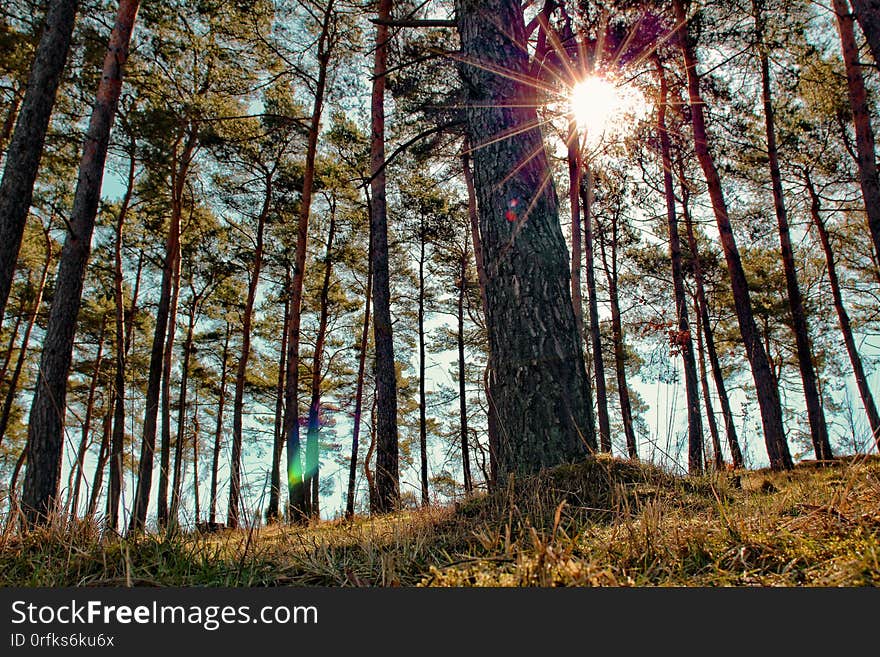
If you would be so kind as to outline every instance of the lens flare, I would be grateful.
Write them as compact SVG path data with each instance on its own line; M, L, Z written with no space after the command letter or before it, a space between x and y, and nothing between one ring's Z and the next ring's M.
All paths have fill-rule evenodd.
M595 145L602 141L613 140L631 131L632 125L647 115L648 104L640 91L631 85L617 84L614 80L600 76L590 76L576 83L571 87L569 95L569 111L588 143Z

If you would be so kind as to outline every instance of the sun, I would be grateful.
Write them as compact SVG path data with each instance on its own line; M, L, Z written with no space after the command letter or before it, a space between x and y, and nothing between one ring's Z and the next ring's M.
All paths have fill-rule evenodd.
M594 144L608 137L614 137L629 131L632 125L641 118L647 110L647 104L644 97L639 90L629 85L622 85L609 78L598 76L589 76L571 86L569 94L569 110L578 128L589 142Z

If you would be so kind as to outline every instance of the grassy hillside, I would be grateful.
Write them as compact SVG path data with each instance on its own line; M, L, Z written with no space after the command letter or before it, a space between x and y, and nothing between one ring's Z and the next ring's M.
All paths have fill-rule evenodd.
M309 528L270 527L205 535L99 540L96 528L88 525L21 536L9 531L0 539L0 583L9 586L96 586L100 585L229 586L656 586L859 586L880 584L880 456L843 459L828 468L806 463L783 475L764 471L718 474L697 479L677 478L655 468L606 458L557 469L452 507L398 513L387 517L322 523Z

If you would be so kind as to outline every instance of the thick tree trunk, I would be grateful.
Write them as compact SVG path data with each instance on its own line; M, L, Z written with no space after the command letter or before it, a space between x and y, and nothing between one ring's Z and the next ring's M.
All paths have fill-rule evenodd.
M752 0L756 31L756 43L759 53L767 145L773 196L780 240L782 261L786 280L789 304L796 343L797 355L816 460L823 461L833 458L826 421L818 388L817 375L814 367L807 318L798 282L786 208L784 198L778 151L772 95L768 49L764 41L764 20L761 0Z
M63 248L43 346L39 376L31 408L29 427L28 462L24 484L23 504L28 522L32 523L48 519L54 508L60 475L66 390L86 266L89 257L111 129L121 91L123 68L138 6L138 0L121 0L103 66L103 72L83 149L67 238Z
M821 216L821 201L811 179L809 171L805 170L805 179L811 202L811 218L818 232L825 258L832 297L844 342L851 364L860 396L868 419L874 441L880 451L880 417L873 397L852 330L849 316L844 305L829 235Z
M419 289L418 294L418 336L419 358L419 431L421 504L426 507L430 504L429 495L429 482L427 446L426 388L425 374L426 370L425 335L424 323L425 315L425 280L424 269L426 252L425 218L421 215L419 236L420 250L418 264Z
M465 137L462 155L462 167L468 195L468 210L470 229L474 252L484 318L487 325L489 309L487 297L487 274L483 256L482 239L480 233L478 205L471 166L470 145ZM490 366L491 358L489 356L484 373L484 386L487 402L487 429L489 444L489 459L490 463L488 485L491 490L496 485L498 472L497 458L499 445L497 411L491 391L493 378Z
M52 245L47 233L47 251L46 258L37 289L34 301L21 342L15 366L8 387L0 419L0 444L5 435L18 388L18 382L24 366L29 346L30 337L40 310L52 260Z
M276 397L272 464L270 476L270 495L266 515L267 522L273 522L278 520L280 516L279 509L280 505L281 485L280 470L281 458L284 446L284 433L283 422L287 351L290 322L290 303L291 269L288 261L285 272L283 323L278 368L278 377L276 383Z
M42 32L35 54L26 91L7 152L3 176L0 182L0 318L4 315L28 214L33 196L33 189L43 151L45 137L68 53L78 4L77 0L52 0L48 4Z
M682 217L684 217L695 282L698 313L709 361L725 424L726 437L734 468L739 469L744 468L744 460L737 435L736 428L716 347L712 330L699 251L689 207L689 192L685 178L682 162L679 158L678 165L681 184L681 193Z
M701 95L696 56L689 36L683 0L673 0L676 23L680 25L679 40L687 71L688 88L696 154L706 179L710 196L731 281L731 286L742 338L751 367L761 414L765 441L771 468L775 470L792 469L793 463L785 436L779 394L752 310L751 301L746 278L730 221L719 174L709 149L704 112L704 102Z
M319 301L319 321L312 366L311 394L307 424L305 483L308 491L311 484L312 498L307 510L312 517L319 518L319 492L317 483L320 469L320 446L319 442L321 418L321 391L323 360L323 355L326 339L329 310L329 294L333 265L333 248L336 230L336 207L330 206L330 221L325 252L323 278Z
M381 512L393 511L398 507L400 494L397 412L397 386L391 315L385 163L385 115L384 106L389 34L388 25L379 23L376 30L371 108L371 193L372 199L371 222L371 238L373 246L373 320L375 351L375 370L377 406L376 475L376 511ZM378 18L382 21L390 20L393 0L378 0Z
M221 371L221 377L214 438L210 494L209 524L216 527L216 516L218 485L220 454L222 446L223 426L223 416L225 404L228 370L229 345L231 330L231 325L227 322L222 356Z
M466 387L466 370L464 332L464 319L467 277L468 251L465 243L461 256L457 311L457 333L459 396L460 428L460 440L462 459L464 485L466 494L471 494L473 489L470 460Z
M850 0L854 14L865 36L875 62L880 66L880 0Z
M695 302L695 319L698 363L700 380L706 411L706 415L712 443L715 469L720 470L724 467L724 463L719 432L713 408L704 355L701 320L698 304Z
M533 473L545 467L582 459L596 448L595 436L589 432L588 383L571 297L568 252L558 219L558 202L535 110L535 93L527 84L511 79L528 73L529 66L522 9L516 0L459 0L455 3L462 46L462 64L459 71L468 91L467 133L474 150L474 183L479 201L483 257L487 267L488 330L491 365L495 378L492 389L500 426L499 475ZM512 73L508 76L492 72L500 67Z
M677 320L677 331L674 342L674 348L680 351L683 358L688 413L688 469L691 474L697 474L703 471L703 436L696 367L693 349L693 343L688 314L688 302L684 284L681 256L681 247L673 184L671 146L666 121L668 105L668 82L659 56L654 56L660 82L660 103L658 109L658 129L661 145L664 187L667 211L667 223L669 235L669 246Z
M637 443L634 430L632 409L625 367L625 348L621 314L618 291L618 218L613 216L611 229L612 233L610 237L604 236L599 240L599 245L607 280L612 324L612 337L616 376L618 387L618 395L628 456L632 459L638 459ZM610 262L606 248L606 241L610 251Z
M369 343L370 314L372 299L372 268L368 266L364 313L359 350L358 370L353 421L352 446L346 503L346 518L352 518L354 514L354 506L356 483L356 474L362 413L363 395L365 383L365 376L367 357L367 351ZM372 247L371 244L368 248L368 261L372 261ZM367 204L369 208L369 198Z
M242 334L242 346L236 373L233 408L233 437L230 470L230 485L227 524L229 528L236 528L239 523L239 505L241 501L240 485L243 436L243 411L247 369L251 348L251 334L256 296L263 264L265 224L271 207L273 190L272 177L271 173L266 176L263 205L257 220L257 231L251 271L243 317Z
M876 162L875 139L871 121L866 87L859 60L859 52L854 33L854 21L846 0L832 0L832 7L836 15L847 79L850 103L852 109L855 132L858 169L870 234L873 241L875 257L880 261L880 178Z
M98 343L97 352L90 381L86 404L86 409L81 430L81 437L76 457L76 462L71 470L72 481L69 486L70 503L69 507L70 519L75 521L78 516L78 511L81 481L83 476L85 456L88 449L95 398L100 375L100 370L103 360L103 352L107 318L106 315L102 320Z
M171 305L172 286L180 250L180 227L184 184L198 140L197 130L193 129L187 134L182 154L175 164L175 176L172 192L172 209L165 249L165 257L160 288L160 295L155 317L155 327L150 356L150 362L145 404L145 409L137 485L134 497L130 525L132 531L144 528L152 483L160 392L163 368L165 340L169 325L169 313Z
M307 146L303 188L297 230L297 237L291 295L291 316L287 363L284 430L287 450L288 522L299 522L307 517L305 506L306 492L304 488L302 454L299 421L299 398L300 334L307 240L315 174L315 165L328 69L334 44L330 34L335 1L327 0L323 14L321 30L317 46L317 57L319 66Z

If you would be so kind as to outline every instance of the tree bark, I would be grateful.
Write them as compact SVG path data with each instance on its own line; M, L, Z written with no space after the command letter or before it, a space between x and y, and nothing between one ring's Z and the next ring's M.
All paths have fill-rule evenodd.
M582 459L596 448L595 436L589 432L586 371L571 298L568 253L559 223L557 198L535 110L536 96L526 83L511 79L529 74L525 29L520 3L514 0L459 0L455 3L462 50L459 72L468 91L467 133L474 152L474 182L479 202L483 257L487 267L488 330L491 368L495 376L492 389L500 426L499 475L535 473L541 468ZM495 73L501 67L511 75Z
M847 83L856 139L857 161L860 181L870 233L873 242L875 258L880 262L880 178L876 162L875 145L875 138L871 121L866 88L859 60L859 52L854 33L854 21L846 0L832 0L832 7L836 15L847 79Z
M186 415L190 364L193 350L194 332L200 299L193 290L192 306L189 315L186 335L184 339L182 369L178 403L178 413L175 446L175 455L169 516L169 526L173 531L179 526L179 512L182 493L183 467L185 435L185 419Z
M328 70L334 46L331 33L334 1L328 0L324 9L317 47L317 56L319 67L307 145L303 188L297 230L297 237L291 295L291 320L288 346L284 429L287 450L288 522L300 522L307 517L305 506L306 492L304 488L299 419L299 400L300 332L308 230L315 175L315 164Z
M384 106L389 33L387 25L377 24L376 32L371 107L371 195L372 199L371 222L371 238L373 246L373 321L375 352L375 369L377 405L376 470L375 476L376 512L394 511L399 505L399 457L397 415L397 386L390 304L388 237L385 164L385 115ZM378 0L378 17L382 22L391 19L392 0Z
M713 408L705 361L702 335L701 316L699 310L698 303L695 302L695 319L698 363L701 387L705 405L713 450L714 466L717 471L723 469L724 463L719 432Z
M753 313L747 281L730 221L719 174L709 149L704 112L704 102L701 95L696 56L689 36L688 25L683 0L673 0L676 22L679 26L679 43L685 62L687 72L688 90L696 154L706 179L710 196L731 281L731 286L741 335L751 367L761 414L765 441L771 468L775 470L792 469L793 463L786 440L778 391Z
M103 64L103 72L83 149L67 238L62 250L55 290L44 339L39 376L32 404L29 425L28 462L24 484L23 505L27 522L32 523L46 521L54 509L60 475L66 390L86 266L90 253L92 235L100 197L102 178L113 120L115 116L122 87L122 75L138 5L138 0L121 0Z
M689 192L685 178L682 161L679 157L678 162L682 196L681 204L692 261L693 273L695 281L698 310L697 314L701 325L714 382L725 423L726 437L734 468L739 469L744 468L744 461L722 371L715 344L709 314L701 262L695 231L689 208Z
M263 264L265 224L272 206L273 184L271 171L266 176L263 205L257 220L257 231L252 266L243 318L242 333L242 346L236 373L233 408L233 437L230 470L230 484L227 526L235 529L239 524L239 505L241 501L240 485L243 436L243 411L247 369L251 348L251 335L255 302Z
M856 20L857 20L865 36L876 64L880 65L880 0L850 0Z
M804 170L805 180L811 203L811 217L819 235L826 262L828 276L834 305L845 346L850 360L859 393L868 419L874 441L880 451L880 416L877 409L854 337L849 316L844 304L829 235L821 215L821 201L812 181L808 170Z
M68 53L78 5L77 0L52 0L48 5L41 36L36 49L27 87L8 150L0 189L0 318L4 315L28 214L33 196L33 189L43 151L45 138Z
M281 485L280 470L281 458L284 446L284 431L283 424L287 350L290 325L290 298L291 274L290 263L287 262L285 272L283 324L281 342L279 353L278 376L276 383L276 398L273 449L273 454L270 478L270 496L266 514L267 522L277 521L280 516L279 510L280 504Z
M423 213L420 217L419 242L420 249L418 263L418 337L419 359L419 432L421 500L422 506L429 507L429 482L427 446L426 387L425 374L426 370L425 335L424 323L425 315L425 281L424 268L426 256L426 235L425 218Z
M102 435L96 467L94 473L93 482L87 512L87 518L93 518L96 512L101 490L103 485L104 469L110 454L111 447L110 443L113 423L113 419L115 400L111 397L108 407L103 419Z
M816 460L823 461L833 458L826 421L818 388L817 376L814 366L807 318L798 282L783 190L777 142L770 76L769 55L764 39L764 20L761 0L752 0L755 21L756 43L759 52L762 86L762 98L764 113L768 154L774 204L780 240L782 260L786 281L793 330L795 335L797 355Z
M460 264L457 312L457 336L460 427L460 441L461 447L464 485L466 494L471 495L473 488L470 460L468 433L467 399L466 392L466 370L464 332L464 321L467 275L468 253L466 240L462 251Z
M216 514L220 453L222 445L223 427L223 417L226 393L228 368L229 343L231 331L231 326L227 320L222 356L221 371L221 377L214 438L210 495L209 526L216 527Z

